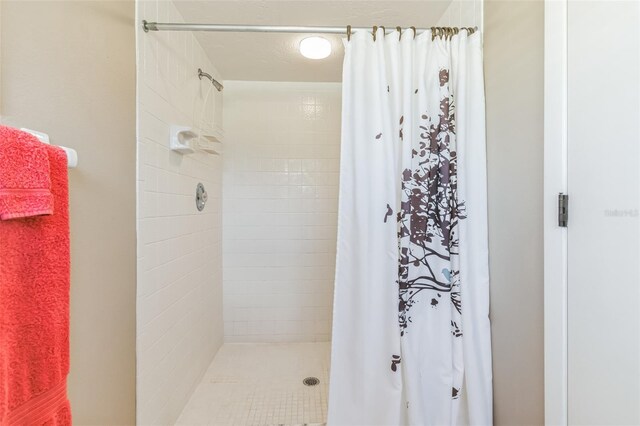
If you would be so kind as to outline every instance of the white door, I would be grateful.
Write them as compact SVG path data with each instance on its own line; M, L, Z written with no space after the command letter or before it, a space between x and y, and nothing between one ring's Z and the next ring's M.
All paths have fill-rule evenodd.
M568 185L569 201L567 295L568 379L568 424L635 425L640 424L640 202L640 1L580 1L568 2L567 82L568 86Z

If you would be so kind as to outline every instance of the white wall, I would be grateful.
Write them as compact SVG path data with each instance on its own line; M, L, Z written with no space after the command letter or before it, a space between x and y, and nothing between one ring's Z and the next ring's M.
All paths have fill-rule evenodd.
M138 26L138 276L137 313L137 422L142 425L172 425L223 341L221 259L221 158L202 154L181 155L168 150L170 124L191 125L199 122L206 92L212 84L197 78L198 67L221 78L191 33L152 32L144 34ZM182 18L171 1L137 1L138 21L181 22ZM214 123L221 123L222 95L215 90L210 93L204 116L206 133L216 132ZM198 182L202 182L208 191L209 199L204 212L197 212L195 204L195 190Z
M225 89L225 111L224 120L226 135L224 162L224 295L225 342L327 341L330 337L335 259L339 165L341 97L341 84L335 83L227 82Z
M479 31L483 29L483 18L484 0L452 0L447 8L437 22L436 26L467 27L478 27Z

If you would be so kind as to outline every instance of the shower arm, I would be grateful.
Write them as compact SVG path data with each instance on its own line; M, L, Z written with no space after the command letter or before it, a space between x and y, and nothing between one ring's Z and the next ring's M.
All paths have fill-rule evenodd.
M198 70L198 76L201 81L203 77L204 77L210 80L215 88L219 91L222 91L225 87L219 82L210 74L205 72L200 68Z

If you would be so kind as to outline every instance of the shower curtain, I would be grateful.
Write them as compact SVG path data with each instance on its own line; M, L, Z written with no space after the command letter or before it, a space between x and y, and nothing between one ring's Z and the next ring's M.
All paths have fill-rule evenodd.
M492 383L490 342L484 99L481 34L462 31L449 39L433 38L428 30L414 38L412 32L385 34L378 29L375 42L371 33L357 32L345 44L343 79L342 139L337 256L328 419L329 425L492 425Z

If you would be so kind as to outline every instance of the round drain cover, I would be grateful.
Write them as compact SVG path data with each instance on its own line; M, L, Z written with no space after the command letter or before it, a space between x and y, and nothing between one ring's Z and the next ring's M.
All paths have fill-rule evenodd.
M318 378L314 377L308 377L303 380L303 384L307 386L315 386L319 384L320 382Z

